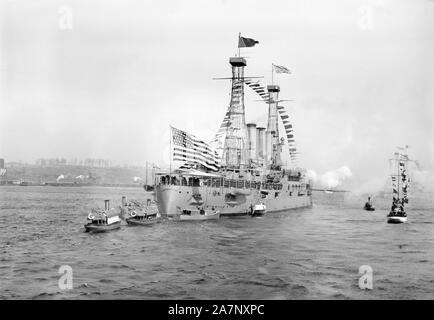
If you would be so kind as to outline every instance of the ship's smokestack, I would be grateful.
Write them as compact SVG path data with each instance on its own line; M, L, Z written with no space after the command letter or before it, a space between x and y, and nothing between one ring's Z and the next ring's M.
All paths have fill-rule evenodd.
M109 209L109 204L110 200L104 200L105 202L105 210L108 211Z
M268 167L271 163L273 147L273 137L274 131L269 131L268 129L265 133L265 162L267 166Z
M257 127L256 130L257 135L256 142L257 140L256 151L256 156L258 160L264 160L265 158L265 128L261 127Z
M256 146L257 142L256 125L255 123L248 123L247 126L247 139L248 155L248 159L251 163L251 161L256 159Z

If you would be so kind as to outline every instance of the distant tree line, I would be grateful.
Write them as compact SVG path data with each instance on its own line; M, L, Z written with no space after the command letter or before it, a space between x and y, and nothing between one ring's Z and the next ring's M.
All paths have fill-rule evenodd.
M43 166L68 166L66 165L75 166L96 167L105 168L114 167L111 161L107 159L88 158L84 159L72 158L74 159L58 158L41 158L36 160L36 165Z

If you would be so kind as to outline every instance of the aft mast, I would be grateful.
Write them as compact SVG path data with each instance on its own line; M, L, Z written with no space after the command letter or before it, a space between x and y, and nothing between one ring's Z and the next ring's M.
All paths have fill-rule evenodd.
M268 112L267 131L266 136L269 141L267 143L268 150L267 151L267 161L266 161L268 169L279 169L282 164L281 155L283 144L280 140L279 129L278 96L281 88L277 85L268 85L267 88L269 98L267 104L268 102Z

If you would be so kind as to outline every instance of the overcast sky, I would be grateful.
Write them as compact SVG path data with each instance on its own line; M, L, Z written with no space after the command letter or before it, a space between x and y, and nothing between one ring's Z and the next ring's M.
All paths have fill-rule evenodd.
M229 57L236 53L238 33L259 40L258 46L242 50L248 61L246 75L264 76L264 84L271 81L271 62L288 67L293 74L276 76L277 82L281 87L281 98L295 100L285 103L294 125L296 142L300 151L300 164L321 173L347 165L356 177L382 176L397 145L411 145L410 152L426 170L434 170L434 0L383 0L325 1L321 0L249 1L202 0L192 1L94 1L27 1L11 0L1 2L0 13L0 82L0 156L9 161L31 161L43 157L95 157L112 159L115 163L142 164L147 160L157 163L167 162L167 145L170 124L210 141L218 128L229 103L230 82L211 78L230 76ZM255 101L257 97L250 91L246 97L247 121L265 122L265 105Z

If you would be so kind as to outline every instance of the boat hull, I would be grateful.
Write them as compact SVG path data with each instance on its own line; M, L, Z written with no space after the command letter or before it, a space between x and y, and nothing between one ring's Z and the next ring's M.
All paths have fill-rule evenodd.
M388 216L387 219L387 223L396 224L403 223L407 222L407 217L399 216Z
M252 214L252 216L261 216L265 215L266 211L267 210L255 210Z
M118 221L111 224L106 225L102 225L88 224L84 225L86 232L91 232L95 233L100 232L104 232L114 230L120 228L121 224L121 221Z
M161 218L155 218L145 219L141 220L137 219L130 217L132 218L126 218L126 220L127 224L132 225L138 225L147 226L152 225L161 221Z
M179 217L179 221L198 221L213 220L217 220L220 218L220 214L218 213L210 215L180 215Z
M265 214L266 212L266 206L262 204L258 204L260 205L256 205L253 207L252 216L261 216Z
M184 208L194 206L199 206L209 210L213 208L219 211L221 216L229 216L246 215L250 214L252 206L259 202L264 203L268 213L271 212L283 211L300 208L312 207L312 196L308 194L299 195L286 188L278 192L270 191L264 198L261 194L260 190L252 189L244 194L237 194L234 199L229 200L225 198L225 195L234 193L232 188L195 187L172 185L157 185L155 189L155 195L159 213L164 216L173 216L179 213L179 208ZM201 194L203 200L199 205L193 197L193 194ZM277 197L276 193L280 194Z

